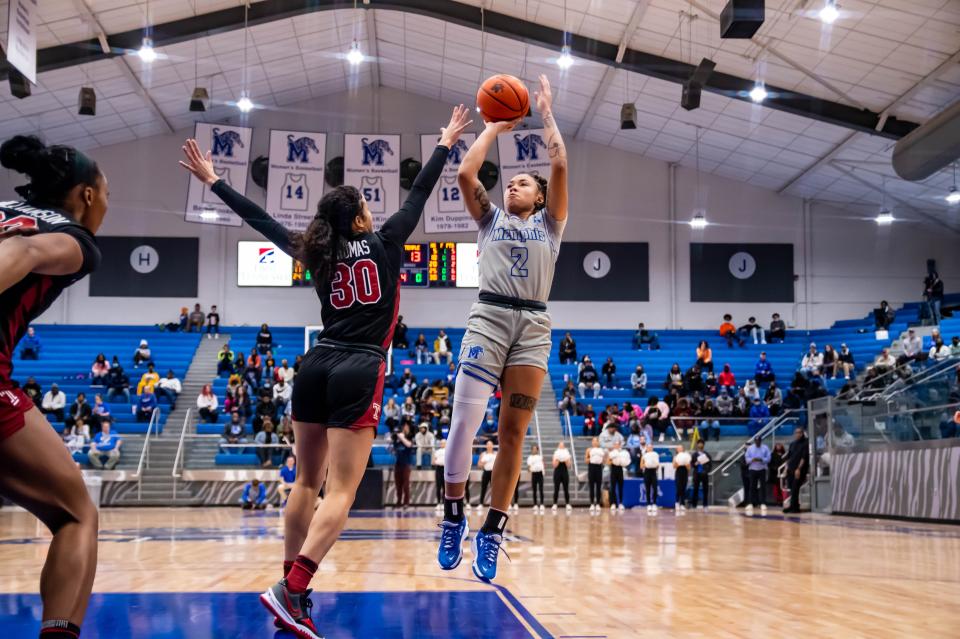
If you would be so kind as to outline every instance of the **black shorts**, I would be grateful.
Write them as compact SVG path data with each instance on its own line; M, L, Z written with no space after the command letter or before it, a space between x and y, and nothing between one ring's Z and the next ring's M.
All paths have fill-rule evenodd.
M305 354L294 383L292 398L292 416L295 421L317 423L331 427L358 429L371 427L376 428L380 420L384 384L385 360L382 352L375 347L323 341Z

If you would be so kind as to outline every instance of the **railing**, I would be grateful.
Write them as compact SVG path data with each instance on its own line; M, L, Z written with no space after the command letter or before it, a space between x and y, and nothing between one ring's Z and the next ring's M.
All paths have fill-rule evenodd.
M145 438L138 465L136 474L137 478L137 494L138 502L141 498L143 469L149 468L149 454L150 438L155 425L159 422L160 412L159 408L155 408L152 412Z
M864 385L859 385L846 393L837 395L837 400L852 401L886 400L917 386L935 379L946 372L956 368L960 359L956 357L950 357L939 362L935 362L916 372L910 362L897 365L891 370L869 381ZM910 373L909 377L903 377L906 368Z
M784 412L772 419L754 435L750 439L758 436L765 440L770 435L775 439L777 430L785 424L790 421L799 419L801 411L792 409ZM727 469L739 460L745 453L748 446L747 442L740 445L735 451L724 459L717 468L713 469L710 473L711 477L720 473L724 476L728 475Z
M189 425L192 414L192 407L186 413L181 431L177 450L173 465L172 473L173 481L173 492L172 496L175 500L177 492L177 482L182 476L182 466L184 458L184 448L186 432Z
M565 410L564 415L566 423L566 428L569 441L570 451L574 470L573 477L579 482L577 457L575 447L575 440L572 431L572 427L569 410Z
M542 457L544 453L543 450L539 420L538 411L534 411L534 423L536 431L538 451L539 449L541 455Z

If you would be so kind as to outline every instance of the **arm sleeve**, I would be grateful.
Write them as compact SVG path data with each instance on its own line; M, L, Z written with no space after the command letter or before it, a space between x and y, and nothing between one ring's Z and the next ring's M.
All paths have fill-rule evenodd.
M391 216L384 224L380 232L384 238L396 244L401 244L405 242L419 223L427 199L432 192L444 168L449 151L447 147L437 145L430 159L417 176L411 188L410 193L398 212Z
M293 248L293 234L271 217L262 209L250 200L237 192L221 178L211 187L211 191L253 228L276 245L285 253L291 256Z

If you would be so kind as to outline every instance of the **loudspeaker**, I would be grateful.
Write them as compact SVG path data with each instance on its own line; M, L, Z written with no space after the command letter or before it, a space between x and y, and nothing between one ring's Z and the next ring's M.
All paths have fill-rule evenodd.
M344 160L343 156L337 156L328 161L325 168L324 178L326 183L333 188L343 185L344 181Z
M708 58L703 58L696 68L695 68L690 77L682 86L682 91L681 106L687 110L693 110L700 107L701 93L702 87L705 85L717 64Z
M192 112L203 112L207 110L210 101L207 89L202 87L196 87L192 93L189 105L189 110Z
M79 90L78 101L78 115L95 116L96 112L96 95L94 89L90 87L83 87Z
M264 189L266 189L268 184L269 157L261 155L251 162L251 176L254 183Z
M621 130L631 130L637 128L636 119L636 106L632 103L624 103L621 108L621 113L620 117L621 121Z
M400 162L400 187L406 190L410 190L416 177L422 168L422 163L412 158L406 158Z
M730 0L723 10L720 17L721 38L736 39L748 39L752 37L764 22L765 11L764 0Z
M23 99L31 95L31 84L29 80L14 68L10 65L8 73L8 77L11 94L19 99Z
M486 190L492 189L497 183L499 179L499 167L495 164L489 161L484 161L478 173L478 179Z

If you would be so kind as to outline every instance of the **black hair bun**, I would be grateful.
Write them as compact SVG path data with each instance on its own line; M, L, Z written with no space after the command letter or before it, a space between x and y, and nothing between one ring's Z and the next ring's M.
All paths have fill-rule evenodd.
M28 175L33 173L47 147L38 137L30 135L18 135L0 144L0 165Z

